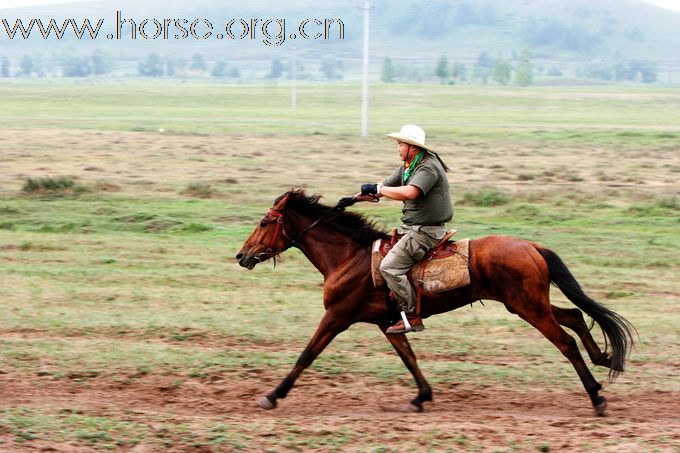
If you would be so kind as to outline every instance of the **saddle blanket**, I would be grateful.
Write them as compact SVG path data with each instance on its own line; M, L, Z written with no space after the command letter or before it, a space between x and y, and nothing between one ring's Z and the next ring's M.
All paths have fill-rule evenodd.
M417 290L432 293L442 292L465 286L470 284L469 263L469 238L444 242L428 252L422 260L414 265L408 273L408 277L412 284ZM394 237L375 241L372 247L372 257L371 270L374 287L380 288L385 286L385 281L380 271L380 264L385 256L396 242Z

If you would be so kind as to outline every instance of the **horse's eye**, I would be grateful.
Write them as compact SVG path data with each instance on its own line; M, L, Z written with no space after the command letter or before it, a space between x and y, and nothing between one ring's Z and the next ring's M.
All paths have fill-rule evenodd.
M265 227L267 226L267 222L264 220L263 219L260 223L260 227Z

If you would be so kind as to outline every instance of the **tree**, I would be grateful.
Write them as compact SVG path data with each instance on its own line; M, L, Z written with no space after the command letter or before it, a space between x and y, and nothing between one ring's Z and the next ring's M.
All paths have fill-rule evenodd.
M229 68L228 75L229 78L239 78L241 75L240 71L237 66L233 66Z
M221 78L226 76L227 74L227 66L225 62L221 61L217 61L213 67L211 74L212 77Z
M614 79L618 81L628 80L628 68L625 62L616 62L613 67L613 71Z
M342 64L338 60L333 57L328 56L324 58L321 63L320 70L326 79L330 80L337 79L341 79L342 75L340 71Z
M165 74L169 77L174 77L176 72L176 62L172 59L168 58L165 62Z
M187 61L185 57L181 57L166 56L164 63L165 71L165 75L169 77L173 77L177 75L185 75L187 66Z
M138 72L140 76L145 77L162 77L164 74L164 70L163 63L157 53L152 53L147 56L146 60L139 63L138 68Z
M492 79L496 82L502 85L507 85L511 78L512 66L506 61L501 58L497 58L494 64Z
M272 79L276 79L280 77L283 73L284 67L280 60L275 58L272 62L269 74L268 73L267 78Z
M485 68L490 69L493 67L493 61L488 52L484 51L478 55L477 63L476 64L477 66Z
M62 62L63 76L66 77L86 77L92 74L93 71L90 59L91 58L85 57L69 56Z
M494 63L493 61L487 52L481 52L478 56L473 75L474 79L481 80L484 84L488 84L488 80L491 75Z
M648 60L631 60L629 63L629 80L640 80L644 83L653 83L657 81L658 75L658 71L655 63Z
M100 75L108 73L113 69L113 63L109 56L103 52L99 50L95 50L91 57L91 63L92 73L95 75Z
M553 66L550 68L549 68L546 74L548 76L562 76L563 74L562 70L559 67Z
M519 63L517 67L515 80L518 85L523 87L530 86L533 82L533 67L531 61L531 53L528 49L524 49L521 53L519 57Z
M312 78L310 72L306 70L306 66L303 60L299 58L295 58L295 78L298 80L307 80ZM288 74L288 79L292 81L293 73L293 69L292 71L293 63L293 59L290 59L288 64L286 70Z
M5 56L2 59L0 74L2 78L6 78L10 77L10 62L9 58Z
M443 53L438 61L434 72L436 77L440 78L440 83L443 84L445 83L446 79L448 79L450 74L449 71L449 65L446 57Z
M386 83L393 83L395 80L395 69L390 58L386 57L383 62L381 73L381 80Z
M24 76L26 77L30 77L34 71L35 66L33 58L29 55L24 55L20 62L20 70L18 75Z
M423 76L421 70L417 68L404 68L404 77L408 80L410 81L421 82L423 81Z
M466 74L467 70L465 64L456 62L451 64L451 77L455 80L466 80Z
M201 53L197 53L192 56L190 67L190 70L199 71L206 71L207 69L207 65Z

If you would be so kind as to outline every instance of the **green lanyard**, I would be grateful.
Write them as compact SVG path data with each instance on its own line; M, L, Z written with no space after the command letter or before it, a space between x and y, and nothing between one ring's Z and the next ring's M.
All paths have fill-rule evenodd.
M414 159L409 166L404 172L403 177L403 183L406 183L407 181L410 177L413 171L425 153L425 151L421 151Z

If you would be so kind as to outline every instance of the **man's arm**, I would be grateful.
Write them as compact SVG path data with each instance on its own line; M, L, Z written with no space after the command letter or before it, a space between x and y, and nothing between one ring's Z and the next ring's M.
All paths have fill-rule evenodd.
M417 187L413 185L400 186L396 187L392 187L381 185L379 187L379 196L384 196L391 199L399 201L408 200L413 200L417 198L421 195L421 190Z
M377 184L363 184L361 187L361 192L356 195L355 198L365 196L379 198L383 196L399 201L416 199L422 194L422 190L418 187L414 185L392 187L386 186L382 182Z

